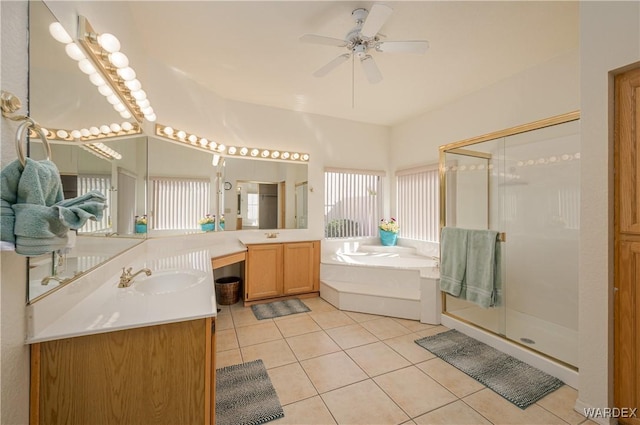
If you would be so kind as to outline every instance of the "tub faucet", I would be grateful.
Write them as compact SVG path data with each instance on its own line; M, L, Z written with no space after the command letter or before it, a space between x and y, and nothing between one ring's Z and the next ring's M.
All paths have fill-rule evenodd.
M124 288L129 287L132 283L133 279L140 273L145 273L148 277L152 274L151 270L147 268L143 268L133 274L131 273L132 269L130 266L128 269L123 268L122 274L120 277L118 288Z

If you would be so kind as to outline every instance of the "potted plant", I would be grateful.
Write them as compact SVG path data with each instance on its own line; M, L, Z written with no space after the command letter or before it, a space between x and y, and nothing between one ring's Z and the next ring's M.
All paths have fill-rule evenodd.
M202 218L200 219L198 223L200 224L201 230L208 232L209 231L214 231L215 229L215 216L209 215L211 214L207 214Z
M392 217L390 220L385 219L381 219L379 226L379 231L381 243L384 246L395 246L397 242L397 237L399 226L395 218Z
M219 218L218 223L219 221L219 228L222 230L226 229L225 228L225 220L224 215L221 215Z
M147 215L144 215L140 216L135 216L135 233L147 233L147 224L148 220L147 219Z

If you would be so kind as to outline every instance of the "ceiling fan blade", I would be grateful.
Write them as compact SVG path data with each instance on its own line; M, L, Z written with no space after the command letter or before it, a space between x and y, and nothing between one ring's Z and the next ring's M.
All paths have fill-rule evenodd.
M326 75L335 68L349 59L350 54L346 53L337 57L324 66L319 69L312 74L316 77L322 77Z
M348 43L344 40L312 34L306 34L300 37L300 41L303 42L313 44L327 45L341 47L345 47Z
M360 33L363 37L370 38L374 38L391 15L393 11L393 9L383 4L374 4L371 9L363 25Z
M376 45L376 50L380 52L401 53L406 53L425 54L429 47L428 41L422 40L417 40L415 41L389 41L381 42Z
M383 78L381 73L374 60L370 55L365 55L361 60L362 67L365 74L369 82L373 84L380 82Z

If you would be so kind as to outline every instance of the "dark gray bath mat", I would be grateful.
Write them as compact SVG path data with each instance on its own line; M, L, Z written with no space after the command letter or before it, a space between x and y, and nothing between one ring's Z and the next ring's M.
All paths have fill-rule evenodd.
M276 392L271 382L262 360L258 359L254 361L225 367L216 370L216 425L257 425L283 417L284 413Z
M289 315L311 311L303 302L298 299L288 299L290 300L279 301L263 304L252 305L251 307L256 318L260 320Z
M565 384L562 381L534 367L481 342L455 330L451 330L438 334L422 338L414 341L419 345L478 381L517 406L524 409Z

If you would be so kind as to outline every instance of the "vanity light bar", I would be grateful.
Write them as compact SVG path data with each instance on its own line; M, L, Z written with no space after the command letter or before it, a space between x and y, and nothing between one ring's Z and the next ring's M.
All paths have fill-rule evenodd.
M50 141L63 141L72 142L77 140L82 142L96 140L102 140L111 138L141 134L142 132L140 125L136 123L125 122L121 124L113 123L110 125L91 126L93 127L72 130L62 129L50 129L42 128L43 134ZM29 137L33 138L41 138L38 133L30 129Z
M177 142L186 144L202 150L220 155L261 159L281 160L305 162L309 161L310 156L306 153L293 152L256 148L237 146L226 146L191 133L176 129L172 127L156 124L155 129L155 134L160 137Z
M122 155L118 152L107 146L102 143L98 142L99 143L95 143L85 144L81 145L84 149L92 153L100 158L108 160L112 160L114 159L118 160L122 158Z
M140 82L136 77L136 73L129 65L129 60L120 50L120 42L116 37L110 34L97 34L84 16L79 16L78 31L78 41L82 49L75 43L61 25L57 22L52 23L49 28L51 35L58 41L65 44L65 50L68 56L77 61L81 71L89 76L90 81L124 119L135 118L140 124L143 119L150 121L155 121L156 117L154 112Z

